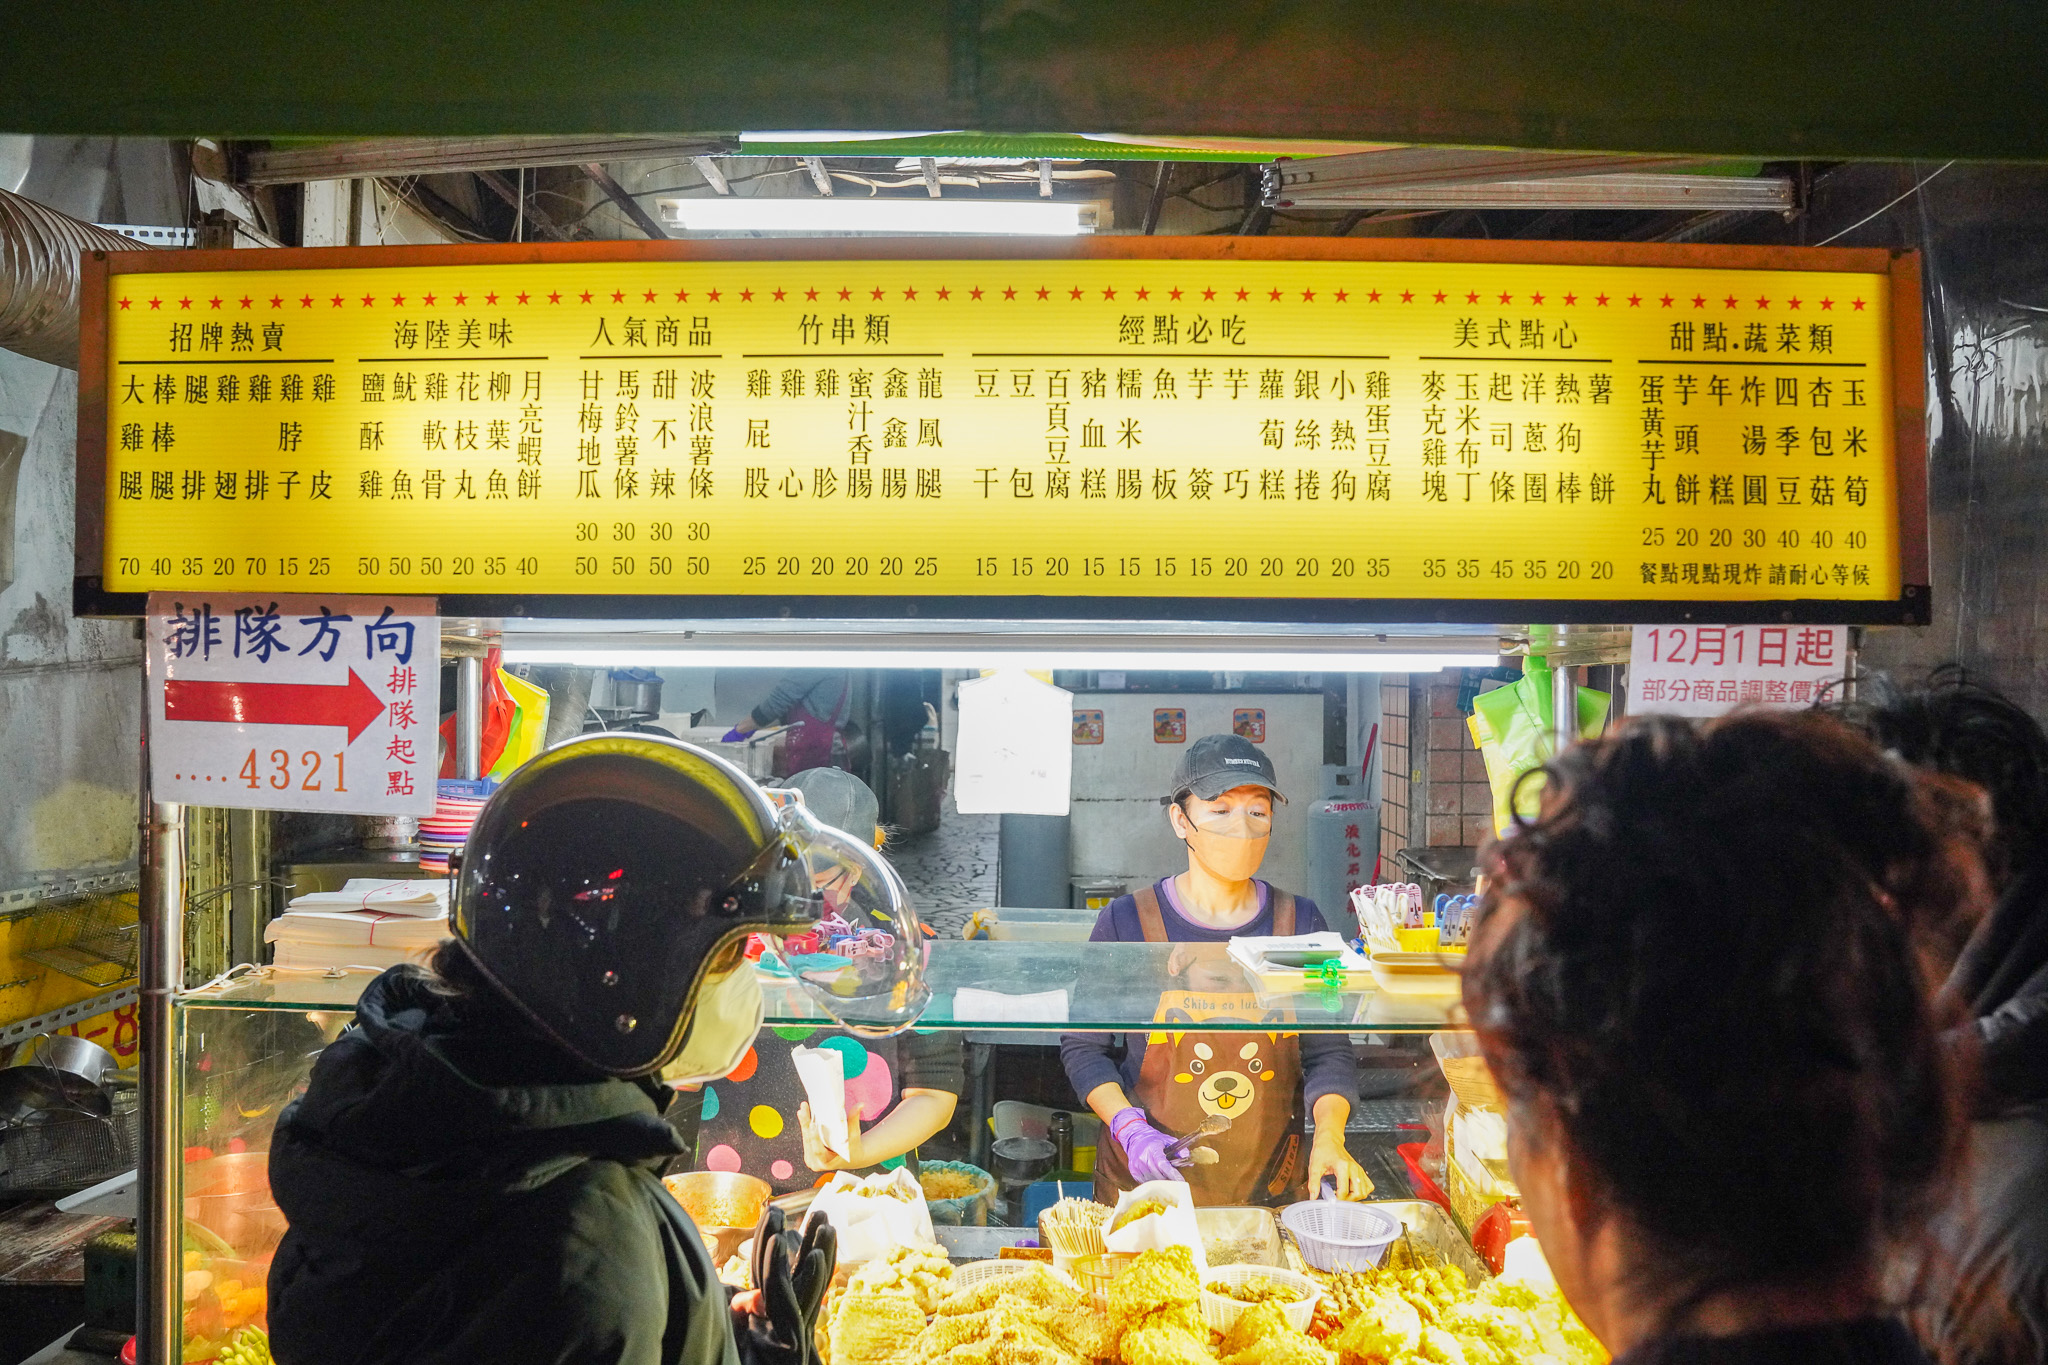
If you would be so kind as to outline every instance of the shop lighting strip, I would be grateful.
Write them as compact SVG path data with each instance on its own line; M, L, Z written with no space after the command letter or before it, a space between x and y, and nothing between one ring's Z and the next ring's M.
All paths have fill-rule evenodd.
M1787 178L1641 174L1600 174L1526 180L1451 183L1330 185L1282 185L1269 176L1263 202L1267 207L1288 208L1663 210L1688 211L1790 211L1795 205L1792 183Z
M1499 660L1494 652L1333 650L1326 651L1164 650L1070 647L1046 648L964 645L936 648L854 646L792 642L783 648L685 647L554 647L506 644L504 662L611 668L702 667L742 668L803 666L854 668L1085 670L1372 673L1430 672L1449 667L1493 667Z
M801 233L840 232L884 234L954 234L1075 236L1093 231L1095 206L1076 202L852 199L836 198L799 199L734 197L663 198L657 201L663 224L681 231L745 231Z

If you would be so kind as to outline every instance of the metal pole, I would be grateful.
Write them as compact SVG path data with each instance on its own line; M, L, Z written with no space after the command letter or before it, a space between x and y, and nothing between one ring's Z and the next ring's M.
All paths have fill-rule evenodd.
M140 1011L142 1158L138 1170L138 1359L148 1365L170 1365L181 1357L182 1222L181 1217L178 1047L173 1002L182 985L183 859L184 807L177 803L150 803L144 839L140 905Z
M1553 691L1553 708L1552 725L1554 737L1554 752L1561 753L1578 739L1577 681L1573 670L1567 666L1552 669Z
M457 660L456 718L456 774L458 778L473 780L482 776L481 764L483 689L483 659L465 655Z
M229 965L258 962L262 948L262 934L267 903L266 870L259 845L263 813L252 809L233 809L226 812L229 847L229 877L234 889L229 894Z

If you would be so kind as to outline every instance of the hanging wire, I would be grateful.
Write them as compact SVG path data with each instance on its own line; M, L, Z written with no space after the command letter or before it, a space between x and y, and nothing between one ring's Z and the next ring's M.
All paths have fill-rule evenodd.
M1950 160L1917 182L1907 190L1872 213L1816 244L1818 246L1825 246L1869 223L1918 192L1934 179L1955 164L1954 160Z

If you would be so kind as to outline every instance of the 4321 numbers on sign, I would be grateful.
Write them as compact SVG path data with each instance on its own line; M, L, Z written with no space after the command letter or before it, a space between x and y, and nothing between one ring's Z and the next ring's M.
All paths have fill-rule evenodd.
M296 753L283 749L274 749L265 754L251 748L237 772L239 778L251 791L261 789L346 792L345 751L321 752L310 749Z

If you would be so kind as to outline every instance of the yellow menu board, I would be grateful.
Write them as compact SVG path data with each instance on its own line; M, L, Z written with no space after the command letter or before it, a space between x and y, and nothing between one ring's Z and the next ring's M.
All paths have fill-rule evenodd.
M148 273L141 255L104 274L104 359L86 419L104 441L104 591L213 589L525 595L811 596L1896 602L1902 590L1891 275L1875 271L1523 261L1219 257L1209 254L1061 258L495 259L412 250L388 266L374 253L221 252L218 267Z

